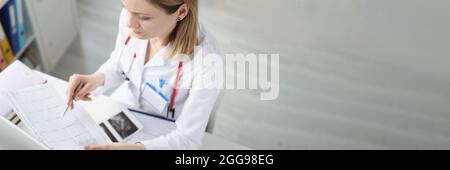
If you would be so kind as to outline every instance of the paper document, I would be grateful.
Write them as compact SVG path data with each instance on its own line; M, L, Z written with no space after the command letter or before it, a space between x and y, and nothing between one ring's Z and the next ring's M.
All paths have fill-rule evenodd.
M4 94L0 92L0 116L5 116L12 111L12 108L10 106L9 102L8 102L6 94Z
M66 100L52 89L51 85L46 84L8 93L8 96L15 110L23 122L32 132L35 137L44 144L51 149L82 149L82 146L94 144L103 144L107 143L100 129L79 104L74 109L76 110L68 111L64 117L63 113L66 107Z
M10 113L12 109L8 102L6 98L7 98L6 93L9 92L25 88L43 84L46 81L42 77L35 72L19 61L15 61L2 72L0 74L0 116Z
M38 85L43 84L45 83L45 79L44 79L38 74L19 61L16 61L5 69L0 75L0 92L9 92Z

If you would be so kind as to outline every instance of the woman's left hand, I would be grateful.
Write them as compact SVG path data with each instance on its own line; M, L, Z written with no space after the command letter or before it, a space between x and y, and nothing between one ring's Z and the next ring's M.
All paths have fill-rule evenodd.
M139 143L135 144L130 144L116 143L112 143L114 144L100 145L89 145L84 147L85 150L143 150L145 149L144 145Z

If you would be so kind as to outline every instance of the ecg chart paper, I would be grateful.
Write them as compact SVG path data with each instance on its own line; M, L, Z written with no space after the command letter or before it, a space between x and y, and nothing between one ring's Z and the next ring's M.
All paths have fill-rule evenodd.
M86 112L80 105L75 105L75 110L69 110L64 116L63 114L67 106L66 103L66 99L58 94L49 84L46 84L8 93L11 102L15 110L25 125L25 126L29 128L35 137L46 145L51 149L64 150L75 150L82 149L82 146L94 144L104 144L106 141L99 128Z

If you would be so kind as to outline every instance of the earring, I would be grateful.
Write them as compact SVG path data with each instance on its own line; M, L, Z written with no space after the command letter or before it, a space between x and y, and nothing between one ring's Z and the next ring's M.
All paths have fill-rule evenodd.
M182 20L181 17L177 17L177 21L181 21Z

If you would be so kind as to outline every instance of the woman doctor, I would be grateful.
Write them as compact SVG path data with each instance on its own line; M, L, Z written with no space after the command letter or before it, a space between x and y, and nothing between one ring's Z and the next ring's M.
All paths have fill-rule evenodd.
M166 135L132 144L124 144L118 143L103 145L84 146L88 150L141 149L199 149L210 114L219 92L218 88L222 83L223 63L215 48L214 44L206 32L199 27L198 20L198 0L122 0L123 8L120 18L119 30L115 48L109 60L100 67L98 71L90 75L81 75L75 74L69 78L69 86L67 90L68 103L73 109L73 101L91 101L90 94L115 88L125 83L125 87L120 94L120 99L131 107L168 117L176 121L176 129Z

